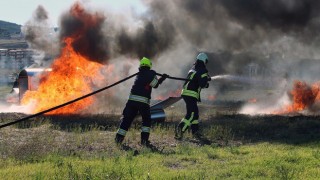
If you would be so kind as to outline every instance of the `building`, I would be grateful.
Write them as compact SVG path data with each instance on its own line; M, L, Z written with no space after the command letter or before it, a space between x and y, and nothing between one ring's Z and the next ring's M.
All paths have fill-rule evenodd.
M34 64L33 54L34 54L32 50L28 49L0 49L0 69L10 72L11 73L3 74L1 76L1 83L9 83L14 81L16 79L12 78L12 74L19 72L26 67L30 66L30 65Z
M27 66L33 65L34 61L32 57L33 55L33 51L29 49L0 49L0 68L6 69L19 70Z

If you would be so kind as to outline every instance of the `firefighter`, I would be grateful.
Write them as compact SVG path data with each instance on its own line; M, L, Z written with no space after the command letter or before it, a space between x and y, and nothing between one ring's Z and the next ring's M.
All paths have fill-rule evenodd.
M201 137L199 130L199 113L197 103L201 101L200 96L201 89L210 87L208 83L211 79L208 74L208 70L206 69L206 65L208 62L208 56L204 53L199 53L196 58L194 65L188 73L187 79L189 80L184 83L181 95L186 104L186 109L187 111L185 117L181 121L178 126L176 130L176 134L175 139L182 139L184 133L190 126L193 135L196 139Z
M121 145L132 122L139 111L142 117L141 138L141 145L148 147L148 146L152 146L149 140L151 121L150 108L150 104L149 106L151 96L152 88L157 88L168 76L167 74L163 74L161 78L158 79L154 70L151 70L152 66L152 61L144 56L140 61L139 73L138 74L131 89L131 94L130 92L129 98L123 111L120 126L116 134L115 141L118 145Z

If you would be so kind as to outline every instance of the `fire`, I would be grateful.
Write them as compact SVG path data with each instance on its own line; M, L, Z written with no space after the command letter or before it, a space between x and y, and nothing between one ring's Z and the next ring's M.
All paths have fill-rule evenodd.
M61 41L65 44L60 53L60 56L51 64L52 71L46 74L41 77L39 87L37 91L30 91L26 92L21 102L24 106L31 103L34 107L33 114L56 106L78 98L93 91L92 85L104 79L101 73L104 66L100 63L109 57L104 48L101 48L101 41L104 41L101 35L101 30L105 18L102 13L87 11L81 3L77 2L70 8L72 9L62 17L61 28ZM94 97L88 97L84 99L64 107L48 113L49 114L66 114L83 112L87 108L94 102Z
M51 67L52 71L47 74L48 75L42 77L40 81L39 87L37 91L27 91L22 100L22 104L26 105L32 102L35 106L33 113L36 113L53 107L64 103L82 96L93 91L90 85L94 79L99 78L103 78L99 72L102 66L103 65L87 60L86 58L75 52L72 46L73 38L66 38L65 41L66 45L62 51L61 56L54 61ZM82 111L92 104L94 100L94 97L89 97L64 107L48 113L49 114L64 114L77 113Z
M155 100L163 100L169 97L179 97L181 94L181 89L177 89L177 90L169 92L165 95L160 95L155 98Z
M251 103L256 103L257 101L257 99L255 98L251 98L253 99L249 99L248 102Z
M215 95L208 95L208 98L207 99L211 101L213 101L217 98L216 97Z
M290 93L292 97L292 104L284 108L285 109L277 113L288 113L300 111L310 108L314 103L320 100L320 82L315 83L311 86L304 82L300 81L295 81L293 89Z

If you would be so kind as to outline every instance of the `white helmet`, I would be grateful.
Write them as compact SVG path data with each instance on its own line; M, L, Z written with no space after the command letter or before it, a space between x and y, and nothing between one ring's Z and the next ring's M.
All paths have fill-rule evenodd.
M199 61L201 61L205 63L206 65L208 62L208 56L204 53L199 53L196 59Z

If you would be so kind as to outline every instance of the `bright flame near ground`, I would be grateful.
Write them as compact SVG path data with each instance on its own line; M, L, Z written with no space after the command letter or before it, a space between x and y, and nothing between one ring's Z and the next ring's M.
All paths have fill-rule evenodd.
M164 100L169 97L179 97L181 93L181 89L176 89L178 90L168 92L164 95L158 95L156 98L155 96L155 100Z
M253 115L260 114L281 114L304 113L320 113L320 82L317 82L310 85L305 82L299 81L295 81L292 90L288 92L284 92L284 94L275 101L271 100L271 101L267 100L261 101L254 101L254 103L249 103L244 106L240 111L240 113Z
M214 101L216 98L216 96L214 95L208 95L207 99L210 101Z
M304 110L309 109L312 105L320 100L320 84L319 82L315 83L311 86L304 82L300 81L296 81L294 84L292 91L290 93L292 97L292 104L289 104L291 105L285 107L284 109L277 112L275 113L279 114L296 112Z
M256 103L257 101L257 99L256 98L252 98L247 101L250 103Z
M37 91L27 91L22 100L23 105L33 104L35 107L32 113L36 113L53 107L64 103L82 96L91 92L92 92L91 84L93 80L98 78L101 79L103 78L100 72L102 65L88 60L84 57L75 52L71 45L73 41L70 37L65 40L66 45L62 51L61 56L55 60L52 66L52 71L46 76L41 78L41 82ZM91 105L94 100L92 96L79 101L59 109L52 111L47 114L66 114L77 113L81 112Z

